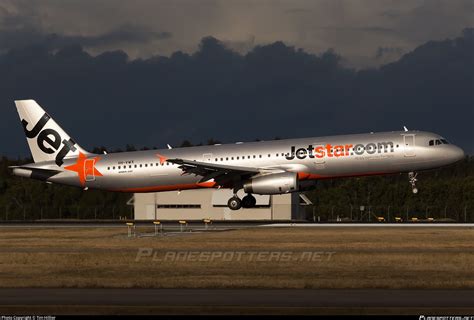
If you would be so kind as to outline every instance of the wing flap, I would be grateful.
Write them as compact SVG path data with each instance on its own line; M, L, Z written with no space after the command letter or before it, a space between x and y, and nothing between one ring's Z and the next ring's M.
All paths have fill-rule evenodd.
M231 171L248 172L259 173L261 170L257 168L248 167L234 166L215 164L205 162L201 162L192 160L178 159L168 159L165 161L172 163L189 167L201 168L206 170L217 171L224 171L231 172Z
M262 172L262 170L258 168L249 167L233 166L203 162L181 159L168 159L165 161L176 164L183 172L183 174L193 174L197 176L202 176L202 179L198 182L205 182L213 179L219 185L224 186L230 184L228 183L234 184L245 179Z

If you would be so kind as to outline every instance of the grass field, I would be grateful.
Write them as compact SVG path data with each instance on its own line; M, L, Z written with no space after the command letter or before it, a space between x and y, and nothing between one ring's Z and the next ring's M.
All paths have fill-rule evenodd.
M0 229L0 287L81 287L196 288L429 288L474 288L474 229L458 228L354 228L335 229L305 228L246 229L230 231L177 234L165 236L128 238L126 229L109 228L23 229ZM244 258L227 260L223 258L203 261L195 258L175 260L163 259L179 253L184 254L192 253L199 256L222 252L245 252ZM139 249L141 253L153 250L155 258L147 256L137 260ZM292 253L292 260L279 259L281 252ZM302 259L309 251L316 259ZM262 254L261 259L254 255Z

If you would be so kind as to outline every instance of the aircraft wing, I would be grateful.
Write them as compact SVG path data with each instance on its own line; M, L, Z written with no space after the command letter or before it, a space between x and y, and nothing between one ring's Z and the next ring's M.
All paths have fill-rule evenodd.
M219 185L226 185L230 183L234 183L266 171L265 169L259 169L259 168L235 166L224 165L181 159L168 159L167 162L177 164L184 174L193 174L197 176L202 176L202 179L198 182L205 182L213 179Z

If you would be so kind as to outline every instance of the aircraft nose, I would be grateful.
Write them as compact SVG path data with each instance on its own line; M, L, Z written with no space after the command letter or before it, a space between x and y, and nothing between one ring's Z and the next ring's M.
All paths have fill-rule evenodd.
M447 151L446 156L449 159L454 162L460 161L460 160L464 159L465 155L464 151L460 148L456 146L452 145L451 145L449 150Z

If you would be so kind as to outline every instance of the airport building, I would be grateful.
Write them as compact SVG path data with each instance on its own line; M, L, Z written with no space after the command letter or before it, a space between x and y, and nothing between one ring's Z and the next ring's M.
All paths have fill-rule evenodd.
M301 220L305 220L305 206L312 203L303 195L295 193L280 195L255 195L257 202L254 208L244 208L233 211L227 207L227 201L232 195L232 191L227 189L199 189L197 190L186 190L179 192L175 191L154 193L138 193L134 195L129 204L134 206L134 215L136 220L201 220L205 219L218 220L261 220L278 221ZM242 198L245 194L241 191L237 194Z

